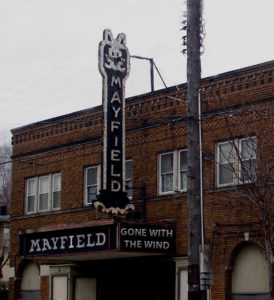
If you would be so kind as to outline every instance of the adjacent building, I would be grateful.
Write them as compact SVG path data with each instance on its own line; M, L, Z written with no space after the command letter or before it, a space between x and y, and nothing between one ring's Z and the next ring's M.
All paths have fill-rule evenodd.
M0 205L0 296L4 297L8 290L9 274L9 259L10 249L9 245L10 239L10 217L7 212L7 207L4 205Z
M124 215L103 212L93 206L101 187L103 119L102 106L95 107L20 127L12 130L13 157L11 220L10 287L9 299L54 299L72 300L87 299L107 300L112 299L187 300L187 230L188 226L187 187L187 133L186 84L179 85L126 99L125 114L125 183L128 198L135 208ZM201 79L203 190L203 201L202 205L206 259L202 285L208 292L208 299L216 300L243 299L271 299L273 284L273 162L274 142L273 136L274 61Z

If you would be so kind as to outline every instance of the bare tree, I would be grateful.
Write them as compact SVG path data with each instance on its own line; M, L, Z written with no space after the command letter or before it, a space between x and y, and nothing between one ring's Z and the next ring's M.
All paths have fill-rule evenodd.
M6 206L8 211L9 211L10 206L11 188L11 161L10 157L11 153L11 147L7 145L3 145L1 146L0 147L0 205Z
M218 163L219 180L223 182L231 182L237 191L236 195L242 199L246 199L254 204L256 221L260 224L263 234L266 256L268 262L270 274L269 278L271 291L273 289L271 281L274 261L274 217L273 213L274 175L274 151L273 108L271 105L257 106L225 112L224 116L228 133L230 137L229 141L218 144Z

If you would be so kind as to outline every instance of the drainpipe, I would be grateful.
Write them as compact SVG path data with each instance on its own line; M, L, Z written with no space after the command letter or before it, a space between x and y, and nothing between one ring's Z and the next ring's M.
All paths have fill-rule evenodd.
M205 244L204 239L204 213L203 194L203 168L202 149L202 128L201 109L201 89L199 90L198 99L198 108L199 128L199 140L200 160L200 192L201 212L201 249L203 253L204 251Z
M206 290L208 289L209 281L209 271L208 266L205 261L205 238L204 217L204 207L203 186L203 169L202 136L202 121L201 100L202 102L201 95L201 89L199 89L198 96L198 108L199 130L199 145L200 173L200 200L201 222L201 239L200 260L200 289L202 290Z

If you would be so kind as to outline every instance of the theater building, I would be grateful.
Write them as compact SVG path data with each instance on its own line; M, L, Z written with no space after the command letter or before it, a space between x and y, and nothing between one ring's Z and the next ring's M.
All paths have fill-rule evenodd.
M186 83L176 86L128 98L125 104L125 160L124 174L125 188L131 209L124 213L107 212L100 206L94 206L102 189L102 142L104 134L104 112L101 106L95 107L12 129L13 162L11 217L10 290L9 299L75 300L86 299L95 300L124 299L137 300L187 300L188 213L187 202L187 136ZM273 163L274 141L273 137L274 61L264 63L202 79L201 86L202 119L203 199L204 235L208 266L207 283L203 282L208 290L208 299L216 300L241 299L271 299L273 277L271 248L273 252L273 205L270 200L273 195ZM112 157L115 162L118 152L113 152ZM256 195L260 195L260 202L256 202ZM119 177L113 169L112 175Z

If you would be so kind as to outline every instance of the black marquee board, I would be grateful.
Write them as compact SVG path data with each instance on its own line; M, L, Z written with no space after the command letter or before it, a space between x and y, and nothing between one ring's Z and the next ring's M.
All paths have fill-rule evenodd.
M170 222L142 223L129 223L124 222L97 226L78 227L61 229L46 231L35 231L31 233L23 233L19 235L20 242L19 247L19 253L21 257L41 257L77 255L92 253L121 252L127 253L131 252L171 254L175 252L175 224Z

